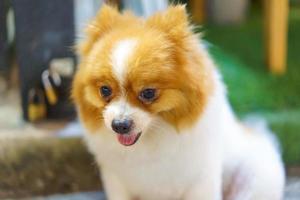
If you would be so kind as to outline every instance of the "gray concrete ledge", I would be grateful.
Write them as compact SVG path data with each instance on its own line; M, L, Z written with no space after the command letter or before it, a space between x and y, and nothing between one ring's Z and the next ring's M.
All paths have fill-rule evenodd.
M91 156L87 151L80 138L71 138L39 137L6 137L0 139L0 199L31 196L41 196L59 193L70 193L82 191L93 191L101 189L97 168Z

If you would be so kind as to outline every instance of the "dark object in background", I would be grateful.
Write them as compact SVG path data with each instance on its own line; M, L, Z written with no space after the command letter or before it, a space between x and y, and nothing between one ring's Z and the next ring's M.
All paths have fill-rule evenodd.
M249 0L211 0L209 1L207 0L208 16L209 19L213 22L217 24L224 25L231 25L240 24L245 21L249 4Z
M52 59L69 57L73 59L75 63L75 56L72 51L72 47L74 44L75 33L74 22L74 4L73 0L53 0L49 1L31 0L12 0L15 15L16 37L16 51L18 63L20 67L20 81L22 101L23 115L26 120L28 120L28 96L30 89L38 87L43 88L41 81L41 75L44 70L48 69L50 63ZM68 118L75 116L74 108L70 103L69 92L71 81L71 77L69 78L63 78L62 83L59 88L56 88L56 92L58 96L58 102L54 105L50 105L47 101L47 118L53 119Z
M0 0L0 73L7 73L9 65L8 60L9 48L7 32L7 19L8 5L8 1L6 0Z

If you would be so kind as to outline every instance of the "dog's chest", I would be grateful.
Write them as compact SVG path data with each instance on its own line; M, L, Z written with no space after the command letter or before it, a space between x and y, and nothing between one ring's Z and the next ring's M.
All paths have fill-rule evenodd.
M88 143L92 151L95 155L99 164L105 166L118 176L123 183L127 185L129 190L134 194L142 194L153 198L155 196L166 199L175 199L183 195L188 186L199 180L203 172L202 168L208 155L202 155L204 151L203 149L205 145L201 142L203 138L199 138L199 136L191 134L187 135L169 135L167 134L156 138L142 138L138 143L131 147L126 147L122 146L116 142L116 138L109 136L108 137L88 138Z
M187 159L183 159L179 154L177 157L171 154L167 156L168 155L152 155L147 158L147 154L142 154L137 157L133 158L129 155L119 161L114 161L111 165L116 173L128 187L128 188L133 194L152 197L157 196L160 200L163 196L163 199L176 199L173 197L180 197L187 185L193 181L198 172L195 169L195 164ZM146 157L146 159L141 159L141 157Z

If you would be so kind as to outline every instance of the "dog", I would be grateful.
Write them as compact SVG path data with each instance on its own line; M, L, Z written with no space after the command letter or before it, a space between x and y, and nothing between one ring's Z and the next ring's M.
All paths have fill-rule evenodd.
M184 5L172 5L166 10L144 19L135 16L129 12L120 13L116 8L105 4L88 26L86 39L77 46L81 60L73 82L72 95L82 123L86 131L84 138L100 169L105 191L109 200L219 200L282 200L285 180L285 174L280 154L273 144L268 130L251 128L237 120L227 100L225 87L217 68L198 35L193 33L193 29Z

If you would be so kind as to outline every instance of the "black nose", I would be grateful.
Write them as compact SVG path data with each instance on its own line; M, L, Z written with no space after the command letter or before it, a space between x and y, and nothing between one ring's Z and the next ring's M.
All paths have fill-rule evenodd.
M124 119L122 120L114 119L111 124L112 128L116 133L121 134L125 134L129 133L132 127L133 123L134 122L130 119Z

